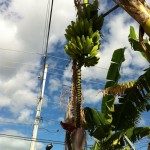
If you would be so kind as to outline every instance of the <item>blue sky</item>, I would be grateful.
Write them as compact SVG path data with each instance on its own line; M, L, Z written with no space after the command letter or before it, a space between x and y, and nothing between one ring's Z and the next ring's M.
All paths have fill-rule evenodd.
M42 57L43 49L44 30L48 0L38 1L40 0L0 0L0 80L0 134L12 135L26 137L31 137L36 108L40 92L41 82L37 77L42 74L43 55ZM66 42L64 36L65 30L70 21L75 19L76 13L73 0L55 0L54 3L52 20L48 50L47 63L49 66L48 71L44 98L38 135L38 139L45 139L64 142L65 131L59 125L60 120L64 119L67 99L67 95L63 97L60 106L60 93L68 90L71 83L71 67L69 63L69 58L65 53L63 48ZM91 106L100 110L102 94L97 94L105 85L107 71L109 67L112 54L114 50L125 46L128 47L125 53L126 60L123 64L121 69L122 81L128 80L126 81L137 79L138 76L143 73L143 69L147 68L149 65L138 52L134 52L128 42L128 37L130 25L133 25L138 32L138 24L130 18L128 14L120 9L118 9L110 15L106 17L102 31L103 37L99 53L100 57L99 63L94 67L86 68L82 67L82 84L84 100L83 106ZM21 140L8 138L0 136L0 149L10 150L29 150L30 142ZM106 0L99 0L100 4L100 13L103 13L107 10L115 5L113 2ZM150 113L143 113L141 121L138 125L150 125ZM139 142L136 146L142 150L146 150L147 143L145 141L148 139L144 139L144 142ZM37 143L37 150L45 150L46 143ZM58 150L63 149L63 145L58 144L54 144L53 150ZM91 143L91 138L88 136L89 146ZM150 0L146 2L150 4Z

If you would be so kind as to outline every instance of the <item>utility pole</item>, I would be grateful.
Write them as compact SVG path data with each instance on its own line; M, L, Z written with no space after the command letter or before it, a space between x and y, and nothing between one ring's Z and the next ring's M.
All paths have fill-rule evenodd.
M38 103L36 112L36 116L33 129L32 135L32 139L30 147L30 150L36 150L36 141L38 130L39 123L40 121L40 117L42 105L44 93L45 87L46 78L47 74L48 65L46 64L45 63L44 69L42 81L42 86L40 94L40 97Z

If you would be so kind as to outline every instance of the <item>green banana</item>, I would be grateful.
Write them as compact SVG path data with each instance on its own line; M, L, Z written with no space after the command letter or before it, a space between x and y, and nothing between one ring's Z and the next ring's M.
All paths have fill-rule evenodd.
M88 35L86 38L86 49L85 50L87 54L88 52L88 55L91 51L94 45L94 43L93 42L91 37L90 39Z
M93 33L93 31L92 27L89 27L88 29L88 33L89 37L92 37Z
M99 46L97 45L95 46L94 46L90 53L90 58L91 58L95 57L98 53L98 50Z
M80 51L80 54L83 54L83 46L81 42L81 40L79 36L78 35L76 39L77 39L78 50Z
M67 44L64 48L66 52L70 57L75 58L76 58L76 55L69 50L68 46Z
M85 54L86 54L85 49L86 51L86 40L84 35L82 35L81 40L81 44L82 42L83 49L82 53Z
M77 18L76 22L73 22L72 27L73 31L76 33L76 37L77 35L80 36L79 26L78 23L78 19Z
M99 31L97 29L97 31L93 33L91 37L92 37L94 43L97 43L99 41L100 37Z
M76 37L76 33L73 29L71 25L69 25L66 30L66 34L68 35L70 39L68 39L69 41L72 37Z
M92 28L92 22L87 20L88 19L84 19L84 35L87 36L89 35L89 28L93 29Z
M79 21L79 27L80 33L81 35L79 36L81 36L85 34L84 27L84 21L85 20L81 19Z

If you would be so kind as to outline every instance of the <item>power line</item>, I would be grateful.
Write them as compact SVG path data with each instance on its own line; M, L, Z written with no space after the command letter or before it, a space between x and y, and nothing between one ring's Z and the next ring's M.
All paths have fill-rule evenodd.
M35 141L35 139L33 138L23 136L19 136L7 134L0 134L0 137L5 137L15 139L29 141ZM36 142L46 143L50 143L51 142L55 144L57 144L64 145L65 143L61 141L57 141L44 139L36 139Z
M43 42L42 47L42 53L44 56L44 51L45 47L44 46L46 45L45 41L46 43L46 39L48 27L48 21L49 15L50 5L50 1L48 0L47 8L46 15L45 23L44 28Z
M44 63L45 61L44 65L44 67L46 63L46 59L48 50L48 44L50 32L51 26L51 21L53 9L53 0L52 0L50 14L49 21L47 33L46 44L46 48L44 54L44 58L45 56Z
M7 61L7 63L9 63L13 64L11 63L15 64L28 65L37 67L35 64L23 62L15 61ZM39 65L40 68L42 65Z
M41 53L40 53L33 51L35 52L30 52L26 50L27 51L21 50L10 49L0 48L0 51L4 51L7 52L5 51L14 52L22 53L29 54L34 54L42 56L45 56ZM70 61L70 59L60 57L51 55L52 54L47 54L47 56L58 59L66 61Z
M22 50L8 49L4 48L0 48L0 51L7 51L12 52L25 53L30 54L43 55L43 54L33 51L35 52L31 52Z
M1 134L0 132L0 137L2 137L6 138L7 137L8 138L21 140L28 141L35 141L35 139L33 138L28 137L24 136L19 136L7 134ZM36 142L45 143L51 143L61 145L65 145L65 143L61 141L52 140L44 139L36 139ZM88 147L91 147L93 145L88 145Z
M16 67L4 66L0 66L0 68L9 69L19 69ZM63 76L63 74L52 72L49 71L46 73L58 76ZM98 83L93 81L86 81L85 79L81 79L84 81L90 83L101 85L106 85L102 83ZM61 70L59 69L53 69L56 70ZM70 78L71 80L71 77ZM105 78L105 80L106 80L106 79Z
M44 55L41 53L36 52L32 52L20 50L8 49L0 48L0 51L4 50L3 51L17 52L22 53L32 54L36 54L42 56ZM69 63L70 59L60 57L51 55L52 54L47 54L47 56L61 60L68 61ZM93 67L100 68L106 70L108 70L108 68L96 66Z
M66 61L68 61L69 63L70 59L58 57L59 56L52 56L51 54L47 54L47 56L48 56L59 59Z

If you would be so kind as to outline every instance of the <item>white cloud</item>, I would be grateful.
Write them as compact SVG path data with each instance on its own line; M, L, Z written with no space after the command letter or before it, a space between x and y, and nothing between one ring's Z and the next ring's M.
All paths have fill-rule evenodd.
M98 91L97 90L91 89L86 89L83 91L83 95L84 99L83 102L86 103L95 103L99 102L102 98L102 93L98 94L97 95Z
M1 149L10 150L10 149L13 150L21 150L19 149L25 150L29 149L30 143L30 141L28 141L17 139L5 137L0 136L0 143ZM10 135L19 136L27 137L27 136L17 131L13 130L5 130L1 132L0 133L0 134L4 134L8 135L6 134ZM39 143L37 143L37 150L39 150L43 148L43 144Z
M51 93L56 91L60 91L59 90L62 85L60 80L58 79L50 79L49 82L49 90Z
M33 122L33 118L31 117L33 113L33 111L28 109L25 109L21 111L19 116L18 119L19 122L29 122L27 123L32 122Z
M31 109L32 107L36 105L37 99L36 100L37 94L33 91L36 91L37 86L38 82L34 74L27 72L22 71L24 72L19 72L14 76L10 78L7 80L0 80L0 88L1 92L0 97L1 97L0 102L0 107L2 108L6 108L10 110L10 111L14 113L18 113L19 112L27 107Z
M37 78L41 57L35 54L31 54L15 52L5 51L0 50L0 99L0 107L2 111L4 109L11 113L11 117L6 114L2 114L1 121L6 120L12 122L14 119L19 122L33 121L33 113L36 109L38 89L37 91L38 82ZM42 48L47 5L47 0L40 1L34 0L13 0L10 6L6 12L0 14L0 48L19 50L24 50L28 52L42 52ZM110 34L103 33L106 41L100 49L100 60L96 67L82 68L83 79L89 81L93 79L105 79L106 77L107 70L98 67L108 68L110 63L111 57L114 49L126 46L130 47L128 42L129 26L131 22L127 13L113 15L105 26ZM61 49L57 47L57 43L64 44L65 40L64 34L66 28L70 23L71 20L75 20L76 13L73 1L67 0L62 1L58 0L54 0L54 4L50 36L48 52L55 52L56 56L59 56L59 52ZM137 65L141 68L144 68L147 64L139 55L129 50L126 54L126 60L123 66L123 72L125 76L134 75L135 70L139 70L138 68L131 70L130 65ZM10 150L29 149L30 142L1 138L0 141L0 145L1 149ZM72 78L71 64L65 71L63 81L54 78L49 81L50 91L52 92L59 91L61 82L70 84L69 80ZM85 103L95 103L100 101L103 95L96 95L98 90L92 89L92 83L89 89L85 89L83 93L85 101ZM52 109L60 108L60 95L52 95L49 97L44 97L44 107L50 105ZM58 65L57 60L53 61L49 60L47 61L53 68ZM6 133L24 136L26 136L16 131L6 131L2 133ZM106 1L100 5L100 9L104 12L108 4ZM13 62L29 63L31 65L24 65L17 63L11 63ZM138 24L134 22L133 25L137 28ZM64 106L68 99L64 99ZM15 67L13 68L7 68L4 66Z

